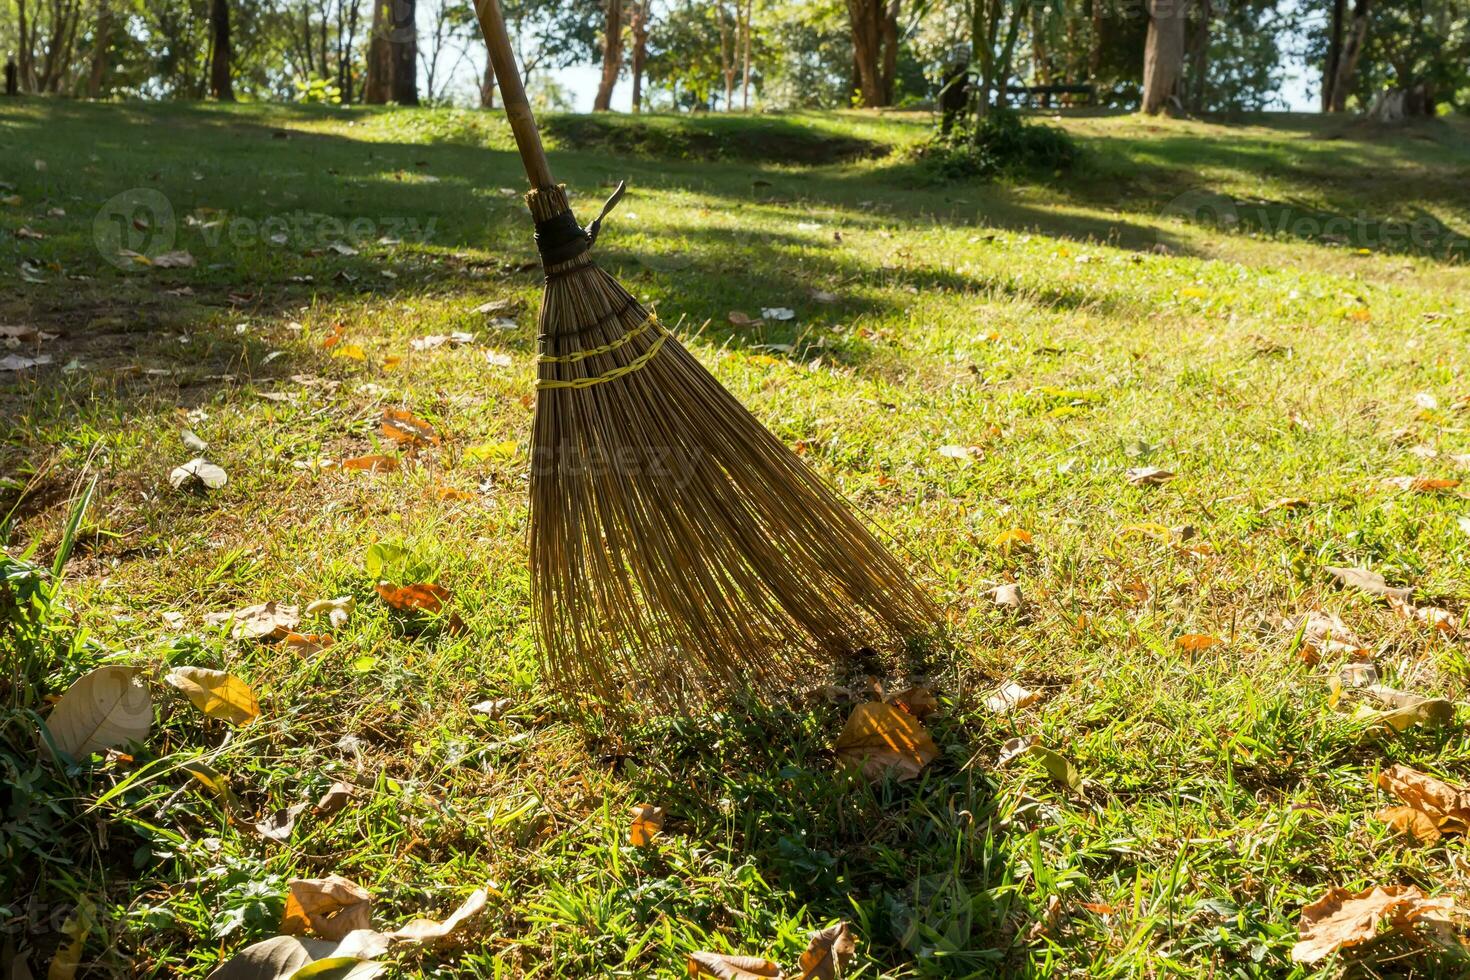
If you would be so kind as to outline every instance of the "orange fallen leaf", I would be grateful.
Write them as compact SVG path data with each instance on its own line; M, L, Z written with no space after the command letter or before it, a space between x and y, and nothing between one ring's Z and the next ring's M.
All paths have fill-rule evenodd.
M449 590L435 583L418 583L404 586L376 585L377 592L386 604L399 611L423 611L433 613L439 611L450 596Z
M323 340L321 346L325 349L330 349L339 343L345 334L345 324L337 322Z
M394 457L379 455L368 455L343 460L340 467L345 470L373 472L393 472L399 469L399 460Z
M1199 634L1186 634L1176 638L1175 646L1185 652L1193 653L1202 651L1223 644L1221 640L1211 635Z
M475 495L469 492L456 488L445 486L437 487L436 495L440 500L457 501L470 501L475 499Z
M411 446L438 445L442 440L429 423L404 410L385 408L380 425L382 435L395 442Z
M331 647L335 642L333 637L328 634L303 634L292 632L286 635L280 642L280 646L285 650L304 656L315 654Z
M1018 528L1013 528L1003 532L993 539L992 546L1004 555L1008 555L1014 550L1018 548L1031 545L1033 541L1033 535L1028 531Z
M894 694L886 698L887 703L898 706L917 718L921 719L938 709L937 701L933 693L929 688L922 686L914 686Z
M1356 893L1340 887L1332 887L1319 899L1303 908L1299 922L1299 940L1292 949L1291 957L1294 962L1310 964L1320 961L1338 950L1355 946L1376 938L1381 927L1386 924L1396 931L1407 934L1421 921L1445 921L1454 913L1454 899L1448 896L1431 899L1418 886L1375 886Z
M639 804L630 808L632 819L629 830L629 843L636 847L648 846L663 827L665 815L665 809L647 804Z
M1429 493L1452 489L1460 486L1461 481L1457 479L1404 476L1383 479L1384 485L1407 492Z

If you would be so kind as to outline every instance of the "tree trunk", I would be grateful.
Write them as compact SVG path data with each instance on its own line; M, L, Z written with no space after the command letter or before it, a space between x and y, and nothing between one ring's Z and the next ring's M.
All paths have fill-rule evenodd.
M96 99L101 96L108 66L108 54L113 24L112 11L108 0L100 0L97 14L96 29L90 69L87 83L86 94L89 99Z
M374 0L372 27L366 61L363 101L368 104L385 104L390 100L390 46L388 38L390 27L389 9L393 0Z
M1198 25L1193 37L1192 79L1193 85L1189 100L1190 110L1196 114L1204 111L1207 91L1206 87L1209 64L1209 51L1212 10L1211 0L1200 0Z
M605 21L602 57L602 72L593 106L593 111L609 111L614 89L622 67L623 41L623 0L605 0Z
M750 107L751 57L751 45L753 0L745 0L743 18L743 70L742 93L742 111L748 112Z
M1328 40L1328 50L1323 72L1321 96L1321 112L1327 113L1332 111L1334 90L1342 52L1346 6L1346 0L1333 0Z
M724 84L724 108L728 112L733 110L733 96L739 50L738 9L734 19L729 18L724 3L720 2L716 8L718 20L720 69Z
M887 104L883 71L884 59L883 42L885 7L883 0L847 0L852 30L855 68L860 103L866 107L877 107Z
M1331 95L1330 111L1340 113L1346 111L1346 101L1351 90L1366 38L1371 10L1371 0L1355 0L1352 22L1347 31L1333 83Z
M487 55L486 64L480 84L480 106L484 109L493 109L495 105L495 76L493 64Z
M390 70L390 92L393 101L402 106L417 106L419 102L417 87L417 39L415 17L415 0L391 0L392 28L389 38Z
M210 71L210 94L219 101L234 101L231 71L231 45L228 0L212 0L210 18L212 37L212 49Z
M880 31L883 47L882 63L880 80L883 92L883 106L893 105L895 99L895 91L899 37L898 21L900 9L900 0L889 0L883 11Z
M641 113L643 78L649 32L650 0L642 0L632 6L630 27L633 44L631 55L631 110L635 113Z
M1143 104L1142 109L1145 113L1154 115L1179 106L1179 91L1184 57L1188 0L1149 0L1149 21L1145 51Z
M19 86L22 91L29 91L33 90L32 41L28 20L26 0L17 0L18 22L18 64Z

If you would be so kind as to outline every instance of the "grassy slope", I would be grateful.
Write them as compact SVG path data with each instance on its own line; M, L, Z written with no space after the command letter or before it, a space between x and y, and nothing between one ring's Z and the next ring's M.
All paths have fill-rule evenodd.
M165 766L101 809L106 842L79 850L83 829L32 813L15 825L50 862L18 865L20 891L51 903L88 893L112 909L110 952L145 974L203 974L224 952L272 933L286 878L340 872L373 890L380 923L438 910L487 880L500 889L478 935L413 963L483 976L678 975L689 949L725 948L794 959L806 931L843 916L857 924L862 976L1286 974L1297 909L1328 885L1404 881L1462 894L1468 883L1448 850L1406 847L1376 821L1372 773L1389 761L1470 777L1470 743L1461 732L1376 737L1327 707L1326 666L1299 663L1281 619L1316 607L1338 612L1373 644L1389 682L1418 692L1464 693L1464 647L1329 584L1321 566L1366 564L1460 611L1470 596L1461 498L1384 491L1382 476L1453 473L1407 447L1470 453L1464 412L1470 303L1463 266L1394 251L1365 254L1280 237L1231 235L1157 216L1173 196L1194 188L1392 218L1423 209L1466 231L1470 139L1440 124L1407 139L1321 138L1323 124L1295 118L1247 128L1095 117L1067 122L1096 150L1084 181L933 187L896 157L805 169L766 163L626 160L572 148L552 155L585 215L621 176L634 190L604 230L600 259L685 332L713 370L778 433L902 539L953 616L959 655L930 666L944 711L930 723L943 754L918 783L852 787L834 773L829 748L846 710L820 701L621 731L585 731L537 683L526 617L524 488L535 320L498 332L472 310L487 299L536 297L518 179L502 125L478 114L22 104L0 105L0 155L20 202L0 208L0 227L42 230L46 240L0 240L0 320L61 332L44 349L82 369L31 373L0 384L3 473L34 484L10 541L55 548L71 483L94 450L103 490L71 569L66 604L91 640L46 679L53 692L102 659L230 667L256 685L266 719L233 737L171 696L140 759L205 750L254 811L314 798L336 777L364 786L363 800L333 818L304 819L288 847L249 838ZM181 219L322 213L392 234L391 218L434 219L432 240L309 257L301 239L209 244L202 229L180 227L198 268L113 270L92 245L98 206L126 188L157 189ZM225 639L200 625L206 611L348 594L361 604L329 652L307 658ZM452 589L467 632L404 622L374 599L362 555L375 539L406 542ZM293 464L380 450L375 423L384 406L404 406L435 423L448 441L391 476L316 472ZM1087 780L1080 797L1059 791L1032 762L991 769L1000 742L1026 732L1067 753ZM231 483L202 500L168 490L184 424L203 436ZM922 135L922 118L799 117L841 135L905 143ZM628 804L663 804L670 821L657 849L624 847ZM1007 720L983 711L984 695L1003 676L1042 693L1041 703ZM726 311L793 306L794 323L737 331ZM1017 580L1031 603L1021 622L994 611L985 590ZM467 328L483 346L411 352L409 338ZM1182 549L1127 527L1188 525L1200 547ZM1169 486L1137 489L1122 474L1141 464L1177 471ZM1035 548L1004 555L989 543L1010 527L1032 531ZM1174 646L1181 633L1215 634L1225 645L1190 657ZM1054 894L1064 913L1049 939L1027 933ZM517 443L514 458L473 461L468 446ZM366 360L322 349L335 323ZM515 706L490 722L467 706L502 696ZM979 447L968 465L937 454L943 443ZM111 770L80 781L83 799L122 776ZM1261 512L1283 495L1310 499L1306 510ZM38 262L44 285L20 282L20 260ZM509 369L486 362L483 344L511 353ZM1419 391L1446 408L1424 414Z

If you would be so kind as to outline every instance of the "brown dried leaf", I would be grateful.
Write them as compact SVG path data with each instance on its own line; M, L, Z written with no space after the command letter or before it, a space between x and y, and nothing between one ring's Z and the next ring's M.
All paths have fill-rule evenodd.
M1412 593L1412 589L1408 588L1388 586L1384 577L1379 573L1360 567L1342 567L1326 566L1324 570L1335 578L1342 586L1355 588L1372 595L1397 598L1407 600Z
M293 879L288 884L288 894L280 928L284 934L299 935L309 930L327 939L339 941L355 930L371 928L371 897L365 890L350 880L337 875L331 875L322 879Z
M893 705L880 702L866 702L855 707L834 746L838 758L848 765L858 767L864 776L871 780L881 779L892 770L898 782L916 778L924 766L938 757L939 751L926 729L914 716Z
M84 759L93 753L130 742L141 742L148 734L153 714L151 698L139 672L132 667L114 665L99 667L84 675L71 685L52 709L44 723L58 749L74 757Z
M299 622L299 611L297 606L271 601L265 603L234 610L206 614L203 619L207 624L216 626L232 624L231 635L236 639L279 640L295 629Z
M315 812L319 815L326 816L342 810L356 793L356 789L352 784L339 780L333 782L316 804Z
M855 954L855 941L851 934L849 924L844 921L811 933L808 948L801 956L799 966L801 980L834 980Z
M1317 962L1336 952L1374 939L1385 924L1397 931L1407 933L1420 921L1446 920L1455 909L1454 899L1447 896L1430 900L1417 886L1373 886L1357 893L1338 887L1332 887L1319 899L1303 908L1299 922L1299 940L1292 949L1292 961L1309 964Z
M382 435L395 442L413 446L438 445L441 441L440 437L429 423L404 410L385 408L380 425Z
M781 978L783 974L778 965L771 961L759 957L741 956L708 952L695 952L688 955L687 968L689 978L712 977L722 980L760 980L764 978Z
M390 607L400 611L422 611L432 613L438 612L451 596L449 590L435 583L420 583L396 587L380 583L376 588L379 595Z
M1410 830L1422 841L1427 843L1437 839L1442 834L1470 834L1470 790L1449 784L1430 775L1400 764L1396 764L1380 772L1377 778L1377 785L1386 792L1396 796L1406 806L1389 809L1394 810L1408 809L1424 818L1404 827L1380 813L1380 818L1387 820L1401 830ZM1426 826L1434 833L1428 834L1420 831Z
M1149 466L1132 468L1126 471L1125 475L1129 483L1139 486L1148 486L1161 485L1175 479L1175 473L1157 467Z
M1453 724L1455 712L1453 703L1445 699L1428 698L1382 685L1373 685L1364 690L1386 706L1388 710L1376 712L1370 710L1362 716L1376 724L1384 724L1400 732L1416 725L1432 728L1441 728Z
M938 704L933 692L927 687L921 685L910 687L889 696L885 699L888 704L900 707L916 718L922 719L937 710Z
M1293 633L1301 632L1301 650L1310 662L1327 657L1343 655L1359 659L1369 659L1372 655L1365 642L1346 626L1338 616L1312 610L1286 625Z
M639 804L629 808L632 815L629 831L629 843L636 847L643 847L652 843L653 839L662 829L665 817L665 809L648 804Z
M305 802L278 809L262 820L254 823L254 828L262 837L281 842L288 841L293 830L297 816L308 807Z
M303 656L310 656L332 647L335 641L333 637L328 634L303 634L290 632L280 642L281 649Z

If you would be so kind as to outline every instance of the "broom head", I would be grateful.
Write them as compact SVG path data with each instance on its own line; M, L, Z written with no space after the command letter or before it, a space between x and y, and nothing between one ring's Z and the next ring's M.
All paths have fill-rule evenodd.
M933 630L939 613L863 522L782 443L771 434L588 253L601 218L584 231L576 226L563 187L547 187L528 194L547 276L539 327L539 378L532 447L530 550L532 604L540 652L552 687L574 699L595 701L618 713L684 712L728 693L768 691L775 685L810 680L835 657L868 645L891 645Z

